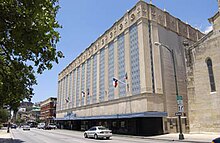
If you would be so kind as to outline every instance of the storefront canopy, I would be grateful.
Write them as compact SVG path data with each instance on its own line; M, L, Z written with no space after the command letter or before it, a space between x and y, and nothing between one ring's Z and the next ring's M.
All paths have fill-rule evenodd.
M140 112L138 113L122 114L107 115L95 116L85 116L77 117L75 114L74 116L72 115L71 114L67 116L66 114L64 118L56 118L54 119L58 121L67 120L87 120L104 119L117 119L128 118L132 118L149 117L165 117L167 116L167 112Z

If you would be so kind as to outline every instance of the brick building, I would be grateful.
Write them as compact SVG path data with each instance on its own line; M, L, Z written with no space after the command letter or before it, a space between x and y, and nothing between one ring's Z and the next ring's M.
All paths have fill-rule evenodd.
M41 102L40 105L40 120L46 122L51 122L56 116L56 108L57 98L53 97L51 97L47 99L46 100Z

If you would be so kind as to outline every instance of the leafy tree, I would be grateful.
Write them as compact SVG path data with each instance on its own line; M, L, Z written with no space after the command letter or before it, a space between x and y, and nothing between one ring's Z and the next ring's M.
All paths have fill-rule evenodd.
M9 115L8 111L4 109L0 108L0 124L6 122L7 122Z
M0 0L0 108L5 104L10 105L13 109L20 105L20 101L26 98L30 100L30 99L34 93L32 86L37 84L35 76L35 72L42 74L44 70L48 69L49 71L53 66L53 62L58 63L58 59L64 57L61 51L57 51L56 45L60 38L59 33L55 30L61 27L56 20L56 16L59 8L58 0Z

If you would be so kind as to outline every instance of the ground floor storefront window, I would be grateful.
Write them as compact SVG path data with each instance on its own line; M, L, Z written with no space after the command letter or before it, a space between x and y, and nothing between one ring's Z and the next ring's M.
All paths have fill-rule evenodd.
M138 135L142 136L142 135L146 136L147 135L156 135L163 134L163 122L162 117L144 117L142 118L128 118L122 119L102 119L82 120L75 120L57 121L57 123L59 128L82 131L87 130L93 126L104 126L110 129L113 133L120 134Z

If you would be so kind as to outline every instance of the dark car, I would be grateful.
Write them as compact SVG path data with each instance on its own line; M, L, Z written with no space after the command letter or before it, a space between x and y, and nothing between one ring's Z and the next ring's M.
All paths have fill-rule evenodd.
M211 142L214 143L220 143L220 137L215 139Z
M11 129L16 129L17 127L17 125L16 124L12 124L11 127Z

